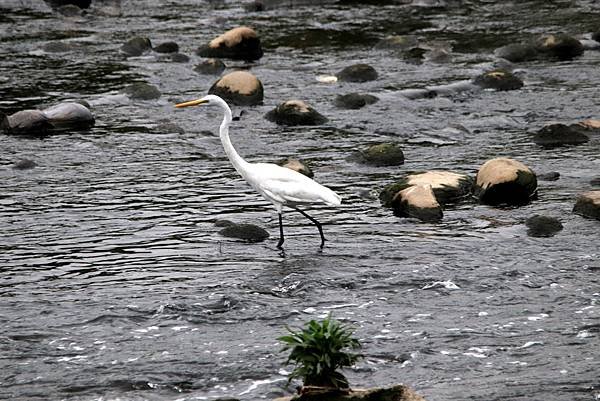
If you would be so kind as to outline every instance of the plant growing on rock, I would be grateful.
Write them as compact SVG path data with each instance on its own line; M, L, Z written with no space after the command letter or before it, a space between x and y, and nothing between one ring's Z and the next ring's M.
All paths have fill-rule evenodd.
M339 369L352 366L362 356L348 351L362 347L359 340L352 337L353 330L328 316L321 323L313 320L305 324L305 328L298 331L294 331L288 327L289 335L283 336L278 339L284 343L283 351L292 349L285 364L295 363L295 367L288 379L301 378L304 386L332 387L338 389L349 389L348 381L344 375L337 370Z

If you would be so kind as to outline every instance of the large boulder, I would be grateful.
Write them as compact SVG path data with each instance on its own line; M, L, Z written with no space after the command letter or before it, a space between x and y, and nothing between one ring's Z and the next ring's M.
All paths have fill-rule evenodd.
M129 40L121 46L121 51L129 56L139 56L143 54L143 53L152 49L152 47L150 39L146 37L137 37L133 37L133 38Z
M433 170L424 172L411 174L407 175L397 182L387 185L382 191L379 196L380 200L384 206L389 207L396 193L411 186L420 185L427 185L431 187L438 203L444 205L458 201L470 195L473 183L472 178L468 175L454 172L437 170Z
M567 125L558 123L556 124L552 124L545 126L536 133L533 137L533 141L537 144L544 147L549 148L568 145L576 145L585 143L589 141L589 137L581 131L585 129L577 124L571 125Z
M73 128L78 129L86 129L92 127L95 121L94 117L90 110L85 106L79 103L73 102L63 102L45 109L43 111L54 128L61 129L69 129Z
M350 66L343 69L336 74L337 78L341 81L352 82L365 82L374 80L378 78L377 71L371 66L367 64L356 64L351 66Z
M382 143L369 146L367 149L357 151L352 154L349 158L350 161L354 161L375 166L391 166L402 165L405 159L404 154L400 146L395 143Z
M487 161L480 168L477 174L475 181L474 193L481 203L491 205L523 205L528 203L537 196L537 179L536 175L532 170L522 163L508 158L496 158Z
M235 105L247 106L252 105L262 104L263 98L263 88L262 84L257 77L250 73L245 71L234 71L224 76L215 82L208 91L209 94L214 94L219 96Z
M327 118L320 114L315 109L308 105L304 101L298 100L289 100L280 104L275 108L266 114L265 118L280 125L296 126L297 125L319 125L326 122Z
M398 192L394 197L391 204L395 215L402 217L412 217L427 222L435 222L441 220L443 216L441 205L437 201L434 193L430 185L415 185Z
M476 77L473 81L474 84L484 89L494 89L498 91L505 91L518 89L523 87L524 83L520 78L508 71L500 69L496 70L490 71Z
M250 61L261 59L263 52L258 36L254 30L248 27L243 26L229 30L211 41L208 44L197 49L197 54L202 57L217 58L225 58Z
M359 109L367 105L373 104L379 100L378 98L372 95L367 94L353 93L348 93L350 94L336 96L335 102L334 103L336 107L346 109Z
M47 132L52 126L47 116L41 110L23 110L7 116L0 112L0 130L7 134L24 135L42 135L47 133Z
M591 191L585 192L579 195L576 201L576 203L573 209L573 212L582 216L595 219L600 220L600 190Z

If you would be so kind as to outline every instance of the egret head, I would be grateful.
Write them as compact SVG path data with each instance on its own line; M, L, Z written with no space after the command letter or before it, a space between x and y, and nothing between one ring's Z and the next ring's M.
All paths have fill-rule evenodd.
M202 98L177 104L174 107L181 108L193 106L202 105L220 104L222 101L223 103L222 99L217 96L213 95L207 95L203 97Z

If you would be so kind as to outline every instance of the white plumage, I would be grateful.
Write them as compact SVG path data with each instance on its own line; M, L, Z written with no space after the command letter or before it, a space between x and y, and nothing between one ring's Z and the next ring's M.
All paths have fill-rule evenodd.
M229 126L232 120L232 113L226 102L218 96L208 95L200 99L178 104L179 108L204 104L215 105L221 108L225 114L220 127L220 137L225 151L233 166L238 172L253 188L274 205L279 215L280 237L277 247L281 249L284 241L282 218L282 207L286 206L295 209L313 222L317 227L321 236L321 249L324 245L325 239L321 225L318 221L299 209L298 205L322 202L331 206L335 206L341 204L341 197L333 191L302 174L290 169L269 163L248 163L236 151L229 138Z

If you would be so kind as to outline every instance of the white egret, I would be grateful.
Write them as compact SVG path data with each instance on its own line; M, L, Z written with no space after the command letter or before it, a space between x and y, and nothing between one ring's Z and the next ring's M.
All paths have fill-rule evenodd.
M225 101L216 95L208 95L199 99L177 104L174 106L180 108L205 104L218 106L224 112L224 117L220 127L220 137L225 151L231 163L237 171L253 188L274 205L278 213L279 220L280 236L277 248L281 249L284 241L282 214L283 205L289 207L297 211L314 223L318 229L321 237L321 249L324 245L325 241L321 223L297 207L298 205L319 202L332 206L339 205L342 198L332 190L293 170L270 163L250 163L244 160L236 151L229 138L229 126L232 121L232 114L231 110Z

